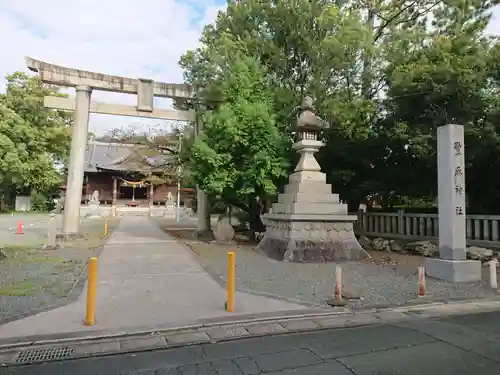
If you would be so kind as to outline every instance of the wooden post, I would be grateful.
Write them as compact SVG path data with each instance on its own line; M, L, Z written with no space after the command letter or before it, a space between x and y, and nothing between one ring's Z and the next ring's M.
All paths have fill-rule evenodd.
M118 188L117 183L117 178L115 177L113 177L113 190L112 201L112 205L114 206L116 205L117 197L117 192Z
M154 195L154 185L151 181L150 183L149 200L149 216L153 216L152 213L153 213Z
M423 267L418 267L418 271L419 289L418 296L420 297L424 297L425 295L426 284L425 275L425 268Z
M116 212L117 194L118 188L117 183L118 185L118 180L116 176L113 176L113 180L112 205L112 216L114 217L116 216Z
M95 309L96 305L97 285L97 263L98 261L96 257L89 258L88 265L87 297L86 310L86 314L84 322L85 325L90 326L95 325Z
M226 312L234 312L235 296L235 252L228 252L228 270L227 287L227 291L228 295L226 305Z

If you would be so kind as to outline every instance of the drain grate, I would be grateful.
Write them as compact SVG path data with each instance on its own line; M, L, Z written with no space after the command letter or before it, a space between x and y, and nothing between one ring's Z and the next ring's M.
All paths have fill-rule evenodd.
M74 352L74 348L68 347L46 347L48 348L28 349L21 352L18 356L16 360L16 364L27 364L35 362L61 360L66 359L72 356Z

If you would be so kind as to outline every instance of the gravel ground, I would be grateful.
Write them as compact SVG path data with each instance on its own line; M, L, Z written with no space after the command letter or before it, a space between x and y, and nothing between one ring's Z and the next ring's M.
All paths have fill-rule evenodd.
M87 234L87 238L73 241L65 244L65 247L53 250L43 250L32 244L2 244L2 253L7 257L0 261L0 324L45 310L63 305L72 301L79 296L86 278L85 272L86 262L89 257L99 256L102 250L103 239L101 239L103 223L99 221L94 221L83 224L83 229ZM109 221L109 232L116 227L117 221Z
M272 295L290 300L296 300L317 305L324 305L326 300L332 297L334 286L335 263L311 264L301 264L275 261L259 253L251 244L238 242L237 245L229 246L193 240L192 231L168 230L169 233L180 239L198 255L200 263L211 273L225 280L227 275L227 251L236 251L236 281L238 289L261 294ZM343 271L343 286L345 294L352 296L351 307L358 308L374 306L387 306L401 305L418 301L423 302L441 300L484 298L499 296L500 294L488 288L486 268L483 277L486 282L457 284L427 278L427 293L425 298L417 298L418 288L417 267L423 263L424 258L417 256L381 253L372 253L373 259L363 262L345 262L341 264Z

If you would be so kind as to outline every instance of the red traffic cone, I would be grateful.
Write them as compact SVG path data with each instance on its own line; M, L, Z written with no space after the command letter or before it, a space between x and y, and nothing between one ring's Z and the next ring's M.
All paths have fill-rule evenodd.
M24 234L23 229L23 227L22 220L19 220L18 223L17 227L17 231L16 234Z

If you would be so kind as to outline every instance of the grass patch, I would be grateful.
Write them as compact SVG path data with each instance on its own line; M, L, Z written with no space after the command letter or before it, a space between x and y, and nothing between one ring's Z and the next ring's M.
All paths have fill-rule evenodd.
M57 281L59 282L50 283L43 285L42 288L47 292L58 298L63 299L67 298L69 294L73 287L74 283L72 282L65 282Z
M83 262L81 261L71 260L67 260L55 265L52 274L54 275L58 275L71 272L74 269L79 267Z
M104 236L104 219L98 221L85 223L81 225L81 232L85 234L84 237L71 240L61 241L60 246L64 248L90 248L103 246L106 239ZM18 252L22 252L40 250L41 246L47 243L45 231L49 231L47 228L43 228L42 233L38 228L36 234L28 233L30 229L25 227L26 237L19 237L19 242L16 240L9 241L5 243L0 243L0 248L7 258L12 258L16 256ZM108 221L108 236L114 231L120 222L120 218L110 218ZM37 238L32 238L34 236Z
M100 221L88 224L81 229L85 234L85 238L79 238L74 240L66 241L62 244L63 247L70 248L91 248L103 246L107 238L107 237L104 237L104 220L100 220ZM119 224L120 220L119 218L110 219L108 220L108 238Z
M19 246L14 248L12 247L3 250L3 251L7 258L6 260L10 263L15 264L30 264L34 263L41 264L58 264L65 261L63 258L56 257L51 254L37 248L28 248Z
M0 295L5 296L13 296L17 297L30 296L39 289L39 285L36 279L26 279L17 282L13 282L0 286Z
M19 258L14 261L17 263L48 263L57 265L65 261L64 259L46 256L24 256L26 257Z
M1 249L3 254L8 258L14 258L19 254L36 251L38 249L39 245L30 245L20 244L18 245L14 245L0 246L0 250Z

